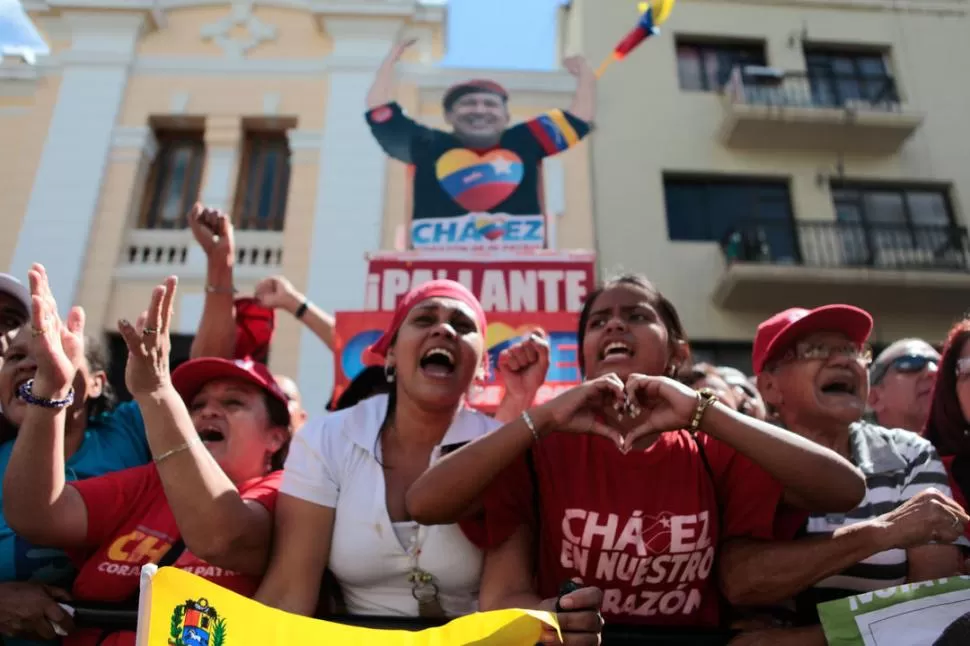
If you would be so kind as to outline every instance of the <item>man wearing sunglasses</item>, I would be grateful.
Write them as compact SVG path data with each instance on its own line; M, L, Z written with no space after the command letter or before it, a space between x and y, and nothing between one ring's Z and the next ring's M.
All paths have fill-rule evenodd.
M887 428L900 428L919 433L925 424L932 400L932 390L941 355L928 343L922 339L908 338L894 342L877 357L870 369L869 407L877 424Z

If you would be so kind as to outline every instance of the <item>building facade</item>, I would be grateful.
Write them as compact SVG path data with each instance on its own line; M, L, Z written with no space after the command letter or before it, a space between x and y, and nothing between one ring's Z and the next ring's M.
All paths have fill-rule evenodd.
M970 197L970 131L963 106L970 104L966 67L970 54L968 8L964 1L817 0L680 1L661 31L627 59L608 68L600 82L598 127L590 145L596 244L601 273L621 269L646 272L677 304L700 356L749 368L750 343L757 323L782 308L847 301L867 308L875 315L875 345L912 335L940 341L951 323L966 311L970 263L966 226ZM636 22L634 3L575 0L564 11L561 36L564 51L603 57Z
M366 252L397 247L409 207L407 167L387 159L372 138L364 119L365 96L377 66L397 37L415 37L419 43L399 66L398 101L413 116L430 125L442 127L441 97L451 84L470 77L490 76L509 89L514 120L568 104L575 82L566 72L473 71L438 67L445 43L445 8L409 0L124 0L24 0L23 4L51 47L51 54L32 67L7 57L0 68L0 209L6 229L0 240L0 266L20 277L34 261L46 264L60 306L75 303L87 308L89 330L113 332L116 319L135 316L145 307L152 287L170 273L180 276L176 331L188 339L196 330L204 295L205 258L186 227L185 213L195 200L232 212L237 234L236 288L244 295L263 277L281 273L328 311L364 309ZM583 144L544 165L545 205L556 216L552 242L561 249L592 247L589 154ZM334 366L328 350L287 315L280 315L270 354L271 369L297 378L310 410L320 410L329 395Z

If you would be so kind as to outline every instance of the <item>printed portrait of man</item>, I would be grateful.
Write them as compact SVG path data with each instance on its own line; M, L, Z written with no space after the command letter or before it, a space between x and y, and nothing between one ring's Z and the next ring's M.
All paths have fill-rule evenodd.
M442 107L450 132L427 127L408 117L393 97L393 65L411 42L396 45L380 69L369 94L366 119L377 142L389 156L413 167L411 244L414 248L447 247L449 242L500 242L528 248L545 246L545 215L543 211L541 160L571 148L591 131L595 108L595 74L583 57L567 58L563 66L578 79L573 101L567 110L554 109L511 127L508 91L498 83L483 78L466 81L449 88L443 96Z

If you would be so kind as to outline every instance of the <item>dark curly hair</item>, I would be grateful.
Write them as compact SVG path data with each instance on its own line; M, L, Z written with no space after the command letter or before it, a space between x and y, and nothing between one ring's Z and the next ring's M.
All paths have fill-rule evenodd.
M581 374L584 378L586 373L584 355L582 350L589 318L596 300L607 290L614 287L624 285L635 287L645 292L651 305L655 308L667 331L671 354L678 343L688 343L688 338L676 308L654 285L651 281L641 274L625 273L609 279L587 295L579 317L577 334L578 350L577 356Z
M117 398L109 380L105 378L100 396L87 400L87 412L89 420L96 420L110 413L117 403ZM109 366L107 353L103 341L98 337L85 335L85 356L90 372L96 372L100 371L106 374Z
M269 423L275 427L281 427L289 429L291 420L288 406L277 398L268 392L264 392L264 397ZM282 470L287 456L290 443L290 436L288 435L286 440L281 448L271 456L271 467L273 471Z

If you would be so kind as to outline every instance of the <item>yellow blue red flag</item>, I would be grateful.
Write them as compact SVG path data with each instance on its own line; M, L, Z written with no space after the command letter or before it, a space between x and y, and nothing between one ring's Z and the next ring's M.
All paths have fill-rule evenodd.
M343 625L290 614L258 603L177 568L148 566L142 568L137 637L137 646L292 646L296 644L338 644L345 646L380 644L384 646L486 646L504 644L536 644L545 623L559 631L555 616L550 613L530 610L506 610L478 613L455 619L443 626L414 632L402 630L379 630Z

